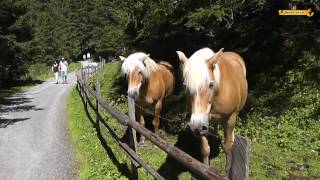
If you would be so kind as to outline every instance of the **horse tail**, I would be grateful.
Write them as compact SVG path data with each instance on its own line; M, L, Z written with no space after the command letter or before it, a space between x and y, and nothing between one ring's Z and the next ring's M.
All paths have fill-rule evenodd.
M171 71L173 70L173 68L171 64L165 61L160 61L159 64L165 67Z

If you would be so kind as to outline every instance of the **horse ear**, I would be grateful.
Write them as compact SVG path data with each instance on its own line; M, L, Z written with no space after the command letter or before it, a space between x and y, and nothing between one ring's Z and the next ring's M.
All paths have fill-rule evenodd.
M145 60L150 57L150 54L147 54L144 58L143 60Z
M125 61L126 58L122 56L120 56L118 57L122 60L120 61Z
M143 57L142 62L145 63L145 62L150 56L150 54L145 54L147 55Z
M221 48L218 52L213 55L209 60L209 64L213 64L217 62L218 59L222 56L224 49L225 48Z
M224 52L224 48L222 48L215 54L220 55Z
M176 51L177 55L178 53L179 60L183 63L185 63L188 59L183 52L179 51Z

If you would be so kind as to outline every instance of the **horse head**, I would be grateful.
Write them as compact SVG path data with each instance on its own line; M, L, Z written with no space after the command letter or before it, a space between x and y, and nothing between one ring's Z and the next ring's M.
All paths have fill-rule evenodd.
M126 58L122 56L118 57L123 61L122 68L122 73L126 75L128 82L128 90L127 92L129 96L135 99L139 98L139 92L142 85L148 77L148 71L146 67L146 60L149 59L149 54L147 54L139 52L140 53L135 53L130 55Z
M213 98L217 94L219 90L220 78L220 73L219 66L217 62L223 52L223 47L219 52L215 53L209 48L203 48L196 52L188 59L183 52L177 51L182 67L184 83L189 95L192 114L190 120L188 124L193 133L197 136L202 135L207 135L209 128L209 115L211 110Z

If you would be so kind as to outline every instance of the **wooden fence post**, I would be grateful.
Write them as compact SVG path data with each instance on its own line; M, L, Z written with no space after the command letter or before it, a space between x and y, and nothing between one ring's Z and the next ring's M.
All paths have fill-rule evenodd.
M134 152L136 152L137 146L137 142L136 133L135 129L134 129L129 126L128 125L129 135L129 140L130 146ZM128 96L128 110L129 120L131 121L135 121L135 112L134 99L133 99ZM132 177L132 179L137 180L138 178L138 172L137 165L133 163L133 160L131 163Z
M86 76L88 74L85 74L85 78L83 80L83 94L85 105L85 109L89 108L88 107L88 91L86 85L86 79L87 81Z
M230 161L226 163L228 163L228 178L231 180L245 180L249 179L249 165L250 147L251 143L250 139L240 136L236 135L235 138L231 153Z
M81 80L83 80L83 68L81 66Z
M99 123L100 109L99 100L101 96L100 91L100 83L97 79L96 84L96 85L95 89L97 94L96 103L96 112L97 120L97 124L99 127Z

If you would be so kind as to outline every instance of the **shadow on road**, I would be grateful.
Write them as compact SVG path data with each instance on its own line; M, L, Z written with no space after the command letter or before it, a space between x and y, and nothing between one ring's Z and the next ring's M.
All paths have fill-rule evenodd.
M19 94L11 97L8 97L0 101L0 112L4 113L11 112L21 112L33 110L37 111L44 110L44 108L39 108L34 105L33 105L27 104L31 102L32 102L32 98L25 97L23 94Z
M40 111L45 109L43 108L39 108L34 105L30 105L29 103L32 102L32 98L25 97L23 94L17 94L17 95L10 97L5 98L0 101L0 128L6 128L8 125L12 125L16 123L16 122L25 121L31 118L11 118L11 117L10 113L21 112L32 111L30 110L36 111Z
M12 125L16 123L17 122L24 121L29 119L31 118L22 118L8 119L2 119L0 116L0 128L5 128L9 125Z

